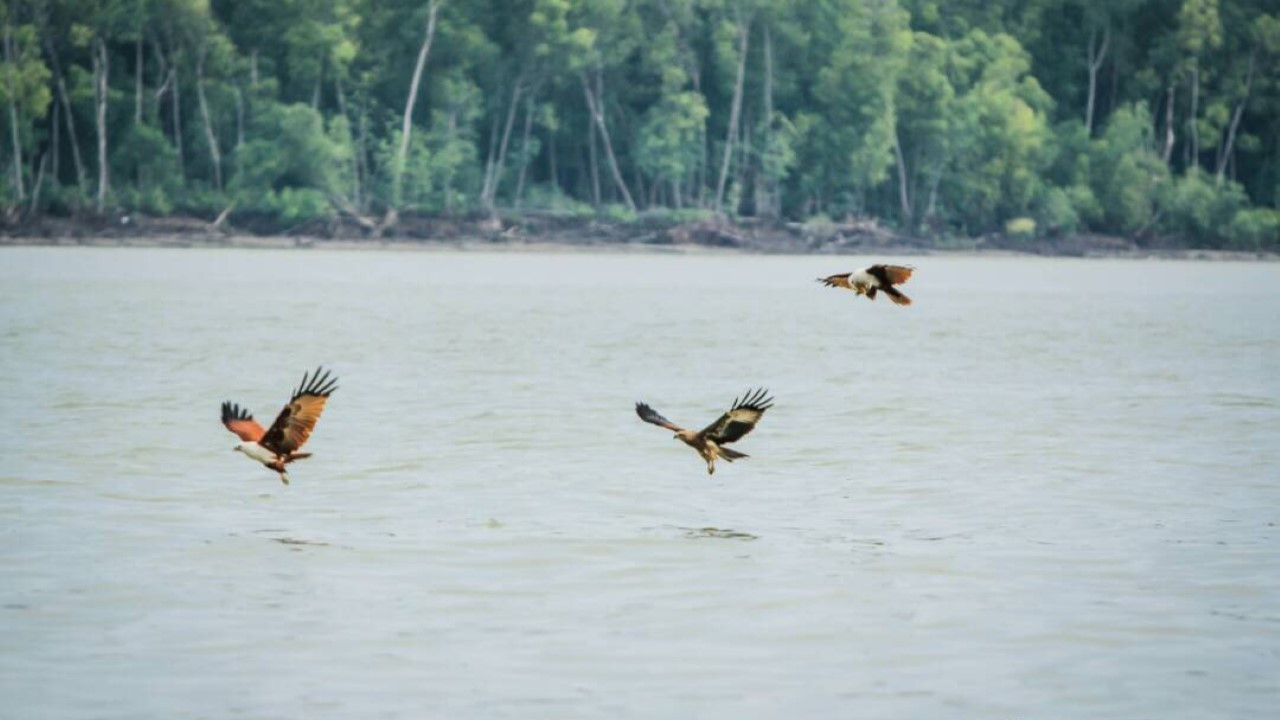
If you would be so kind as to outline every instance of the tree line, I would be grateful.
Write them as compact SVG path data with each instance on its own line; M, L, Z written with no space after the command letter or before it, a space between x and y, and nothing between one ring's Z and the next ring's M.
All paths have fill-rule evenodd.
M1020 238L1091 231L1205 246L1280 249L1280 11L1267 0L6 0L0 15L0 208L8 222L44 215L183 214L284 227L324 217L359 223L371 236L393 231L403 214L456 215L546 212L625 219L647 214L799 221L870 217L906 233L943 238L999 233Z

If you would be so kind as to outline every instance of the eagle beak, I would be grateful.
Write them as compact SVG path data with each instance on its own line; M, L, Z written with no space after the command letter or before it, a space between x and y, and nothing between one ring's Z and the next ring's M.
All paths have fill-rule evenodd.
M236 446L231 449L234 451L240 451L240 447L238 446Z

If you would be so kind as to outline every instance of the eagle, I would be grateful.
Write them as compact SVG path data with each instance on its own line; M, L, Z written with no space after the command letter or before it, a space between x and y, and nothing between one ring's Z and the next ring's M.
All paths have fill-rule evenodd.
M636 412L643 421L674 431L674 437L695 450L706 461L708 474L715 473L715 462L718 457L730 462L750 456L723 446L739 440L753 429L773 402L764 388L756 390L749 390L739 401L736 397L729 410L701 431L682 428L664 417L647 404L636 402Z
M304 373L303 379L269 429L264 429L247 410L231 402L223 402L221 408L221 420L225 427L243 441L233 449L277 472L283 484L289 483L285 465L312 455L298 451L306 442L324 409L330 395L337 389L336 378L331 377L329 372L319 366L314 373Z
M915 269L910 266L876 264L847 273L817 279L826 286L849 289L860 295L866 295L868 299L875 300L878 291L883 291L895 303L901 305L910 305L912 300L894 286L907 283Z

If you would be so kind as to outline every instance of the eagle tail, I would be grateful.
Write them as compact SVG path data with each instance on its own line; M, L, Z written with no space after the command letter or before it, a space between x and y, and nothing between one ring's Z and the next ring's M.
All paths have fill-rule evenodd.
M890 298L893 302L899 305L909 305L913 302L911 299L896 288L891 285L887 285L881 288Z
M750 457L747 454L723 447L717 447L718 456L722 459L732 463L735 460Z
M304 459L312 456L312 453L308 452L294 452L287 457L284 462L287 464L296 460Z

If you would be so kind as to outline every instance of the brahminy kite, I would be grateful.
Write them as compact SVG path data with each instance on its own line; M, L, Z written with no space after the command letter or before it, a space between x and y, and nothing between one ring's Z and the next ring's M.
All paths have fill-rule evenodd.
M912 300L894 286L907 283L915 269L909 266L877 264L848 273L817 279L828 287L835 287L853 290L857 295L865 295L871 300L875 299L878 291L883 291L895 303L901 305L910 305Z
M674 437L695 450L706 461L708 474L715 473L715 460L719 458L729 462L750 456L722 446L739 440L753 429L774 401L763 388L755 391L749 390L741 400L735 399L729 410L713 423L700 431L682 428L667 419L645 403L636 403L636 412L643 421L674 431Z
M336 390L336 378L331 378L328 371L317 368L314 374L304 373L304 377L288 403L280 412L270 429L264 429L248 411L231 402L223 402L221 409L221 419L225 427L243 441L233 449L277 472L283 484L289 484L285 466L293 461L312 456L298 451L307 440L324 409L329 396Z

